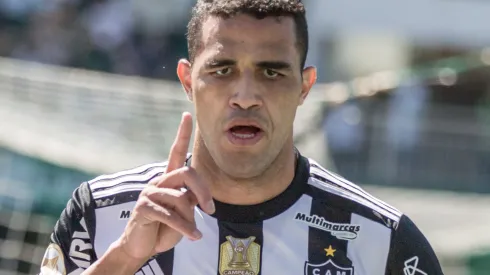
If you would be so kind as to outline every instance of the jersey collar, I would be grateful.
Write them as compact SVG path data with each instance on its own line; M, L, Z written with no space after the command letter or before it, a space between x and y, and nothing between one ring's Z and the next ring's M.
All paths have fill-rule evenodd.
M262 203L254 205L233 205L215 200L216 211L212 216L222 221L237 223L249 223L260 222L264 220L269 219L282 213L290 207L303 195L309 176L309 161L296 150L297 154L297 158L294 178L286 190L274 198Z

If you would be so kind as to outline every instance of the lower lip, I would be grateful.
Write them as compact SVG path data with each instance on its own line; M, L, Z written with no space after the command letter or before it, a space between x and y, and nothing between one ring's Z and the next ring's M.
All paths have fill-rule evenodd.
M241 137L236 135L231 131L227 131L227 135L228 139L233 145L242 146L251 146L256 144L261 140L264 135L263 131L256 132L253 136L247 137Z

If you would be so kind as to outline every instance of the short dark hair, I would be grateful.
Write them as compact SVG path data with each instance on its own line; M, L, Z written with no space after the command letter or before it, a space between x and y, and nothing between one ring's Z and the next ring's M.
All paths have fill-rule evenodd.
M198 0L192 11L192 15L188 24L187 37L189 59L192 64L199 50L202 37L202 25L205 19L209 16L216 16L228 18L240 13L248 14L260 19L270 16L289 16L294 18L296 35L297 47L300 53L301 68L305 67L306 58L308 50L308 27L306 19L304 4L299 0Z

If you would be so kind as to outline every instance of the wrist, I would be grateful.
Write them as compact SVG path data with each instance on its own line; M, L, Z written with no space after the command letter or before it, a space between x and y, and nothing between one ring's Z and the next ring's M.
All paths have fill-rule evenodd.
M130 275L135 274L143 265L148 259L144 258L135 258L128 254L119 240L115 241L117 242L112 243L102 257L100 258L86 270L81 274L86 275L107 275L105 274Z
M133 274L143 266L150 258L136 258L130 255L122 244L121 240L118 240L111 244L109 248L107 253L111 253L113 256L110 258L116 259L121 266L123 270L128 271L134 271Z

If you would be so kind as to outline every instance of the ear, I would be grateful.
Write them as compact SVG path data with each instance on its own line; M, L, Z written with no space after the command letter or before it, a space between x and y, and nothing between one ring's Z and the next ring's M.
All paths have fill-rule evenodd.
M191 68L191 64L188 60L184 59L180 59L178 63L177 70L177 74L180 81L183 87L188 99L192 102L193 98L192 91Z
M299 105L302 105L304 101L308 95L312 87L316 82L317 76L317 71L316 67L312 66L309 66L304 69L302 73L302 90L300 98Z

